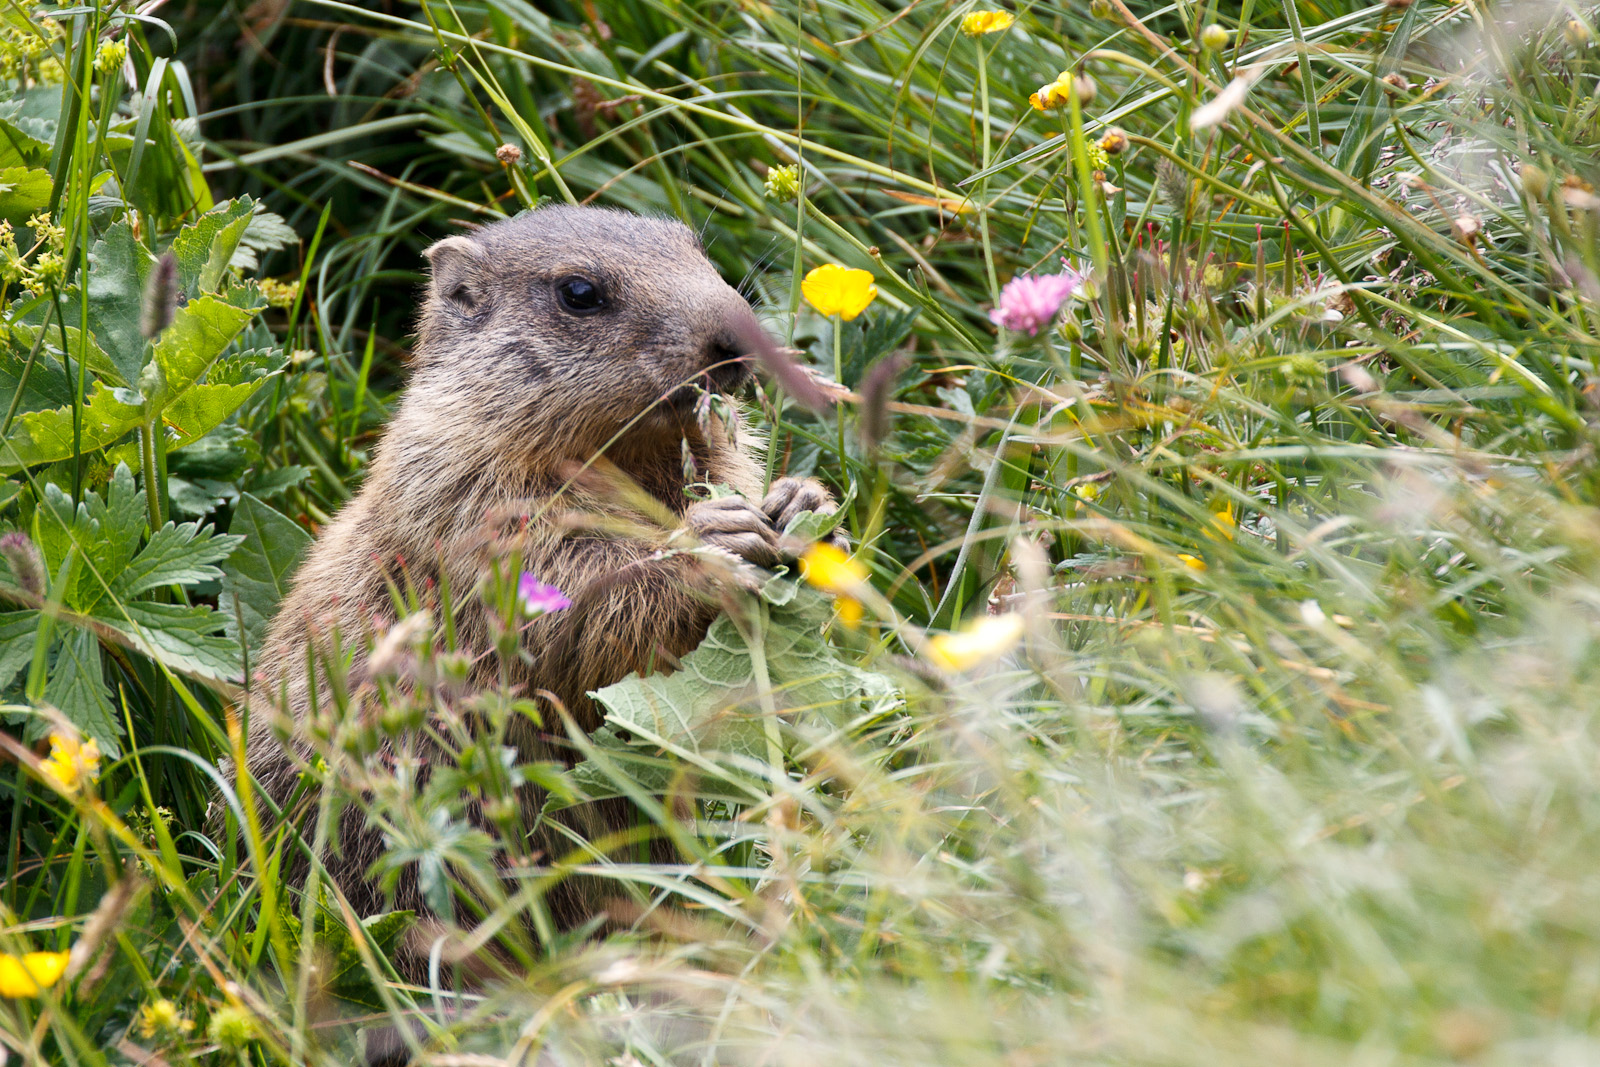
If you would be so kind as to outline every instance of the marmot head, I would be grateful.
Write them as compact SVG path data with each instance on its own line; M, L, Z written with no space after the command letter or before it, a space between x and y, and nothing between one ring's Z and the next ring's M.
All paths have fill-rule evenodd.
M457 413L482 421L514 420L525 426L554 418L607 437L626 426L666 428L682 424L702 390L728 392L746 380L747 341L757 327L749 306L709 263L694 232L680 223L600 208L548 207L440 241L427 250L432 275L419 326L418 377L428 379L430 391L454 390Z

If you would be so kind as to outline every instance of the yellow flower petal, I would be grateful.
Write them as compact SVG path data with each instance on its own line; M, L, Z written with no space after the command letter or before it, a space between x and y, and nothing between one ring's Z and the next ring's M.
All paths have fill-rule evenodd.
M1191 554L1185 553L1180 553L1177 557L1186 567L1198 571L1206 571L1208 566L1204 560Z
M997 616L981 616L959 631L929 637L927 645L928 656L935 664L945 670L955 672L965 671L1000 657L1012 649L1022 637L1025 625L1022 615L1013 613Z
M1070 101L1071 86L1070 81L1070 72L1062 72L1068 75L1068 79L1055 81L1042 86L1038 91L1030 95L1030 103L1035 110L1042 111L1056 110L1067 105Z
M854 630L859 628L864 614L864 607L862 602L852 597L842 596L836 600L836 606L840 620L847 628Z
M848 268L838 264L825 264L810 271L802 281L802 291L807 301L820 313L827 316L837 315L844 321L852 321L876 299L877 291L870 272L864 270Z
M43 772L56 782L63 791L69 793L75 792L87 781L93 781L98 777L100 754L97 743L92 739L82 742L76 736L54 731L50 736L51 753L42 763Z
M837 596L852 596L863 588L868 576L867 569L843 551L830 543L818 542L810 547L799 560L801 573L808 583L824 591Z
M15 999L37 997L43 989L53 986L65 972L70 953L63 952L29 952L20 957L10 954L0 954L0 996Z
M998 10L973 11L961 19L961 32L970 37L1001 32L1010 27L1015 22L1015 16L1009 12Z

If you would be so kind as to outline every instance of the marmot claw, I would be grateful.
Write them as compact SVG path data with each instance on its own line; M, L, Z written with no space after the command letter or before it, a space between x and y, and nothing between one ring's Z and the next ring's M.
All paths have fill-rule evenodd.
M685 525L701 542L731 553L761 567L775 567L781 560L778 544L778 534L767 514L742 497L733 496L692 503L684 514Z
M836 512L837 506L827 488L818 479L785 477L774 482L760 507L780 534L800 513L808 511L823 515L831 515ZM836 528L828 539L843 549L848 547L848 538L842 529Z

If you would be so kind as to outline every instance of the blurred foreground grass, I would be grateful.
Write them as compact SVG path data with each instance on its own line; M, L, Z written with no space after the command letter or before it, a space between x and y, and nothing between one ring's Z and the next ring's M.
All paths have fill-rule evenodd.
M16 246L4 248L5 521L12 527L0 645L10 727L0 1043L26 1063L346 1063L386 1032L424 1063L1585 1064L1600 1061L1600 797L1596 727L1600 278L1600 68L1589 5L1325 0L1035 5L962 33L967 4L647 2L350 5L297 3L21 7L5 16L1 206ZM218 771L236 738L228 679L302 538L352 494L403 374L421 247L463 225L515 212L542 196L675 215L704 231L709 253L804 359L866 397L818 419L763 383L748 415L772 433L771 471L825 477L842 497L877 594L862 628L832 627L843 658L896 679L905 701L861 715L763 717L772 693L740 703L782 751L762 762L690 737L667 766L694 765L679 864L618 863L574 847L442 940L432 989L399 984L383 961L404 921L342 914L335 891L302 899L277 873L299 841L286 824L218 839L204 809L244 786ZM579 870L609 878L632 929L598 941L554 935L514 962L547 880ZM449 847L459 796L407 796L331 750L322 803L377 797L378 815ZM233 331L210 349L142 341L130 316L169 245L183 296L175 324L206 314ZM995 329L988 314L1012 276L1070 270L1093 279L1038 335ZM964 671L940 670L921 637L1007 611L1027 620L1022 640ZM819 317L799 297L799 275L824 262L871 271L880 297L849 325ZM53 764L34 756L75 727L100 740L97 783L61 747ZM898 352L907 362L886 391L865 388L870 367ZM492 863L463 846L455 874L493 880Z

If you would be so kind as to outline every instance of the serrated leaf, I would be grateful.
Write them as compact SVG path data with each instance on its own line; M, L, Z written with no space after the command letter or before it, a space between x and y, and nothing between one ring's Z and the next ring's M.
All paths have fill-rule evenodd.
M259 210L253 215L240 243L258 251L274 251L298 243L299 235L282 216L270 211Z
M123 384L136 381L142 365L145 341L140 330L142 292L155 259L134 236L127 222L119 221L110 226L90 250L91 265L87 289L90 327L112 363L117 367Z
M40 622L40 613L32 610L0 612L0 690L8 687L20 671L30 663Z
M115 758L120 755L121 731L111 691L104 681L104 670L99 642L90 631L70 628L63 636L43 696L44 702L54 707L78 729L96 741L104 758ZM40 717L32 721L27 735L30 740L43 735L48 729L48 722Z
M40 167L11 166L0 168L0 218L19 222L49 206L53 183L49 170Z
M149 538L146 545L118 574L112 588L114 594L127 600L155 588L172 585L191 585L223 577L223 572L213 564L227 558L244 539L238 536L216 535L210 526L202 528L195 522L179 524L169 522Z
M116 604L105 600L96 608L95 616L128 636L136 649L173 670L223 680L233 680L239 672L240 650L237 642L221 634L224 618L208 607L137 601Z
M241 308L209 295L192 300L179 311L154 347L154 359L162 371L166 389L165 420L180 431L178 440L168 446L177 449L210 431L243 403L260 385L264 378L240 384L196 385L260 308ZM73 421L70 406L18 415L12 434L0 449L0 471L62 460L73 455ZM141 425L145 414L127 390L115 390L102 383L95 385L82 412L81 443L83 453L104 449Z
M312 539L307 532L253 495L245 492L234 512L230 533L242 536L242 540L223 565L223 591L219 603L229 635L252 649L260 647L271 619L288 588L293 574Z
M241 238L250 224L256 204L248 195L226 202L184 227L172 242L171 251L176 259L179 277L186 292L192 295L217 291Z
M74 326L67 326L66 332L70 358L75 369L77 359L86 357L89 368L99 376L112 379L116 384L127 384L121 370L90 334L88 346L84 346L80 339L80 330ZM31 323L13 320L9 325L14 343L24 350L31 350L39 328ZM59 341L61 326L52 325L46 336L46 342L42 349L55 357L55 361L60 364L60 349L55 342ZM35 373L39 369L36 360Z
M0 167L31 167L43 165L48 159L51 149L50 144L26 132L10 121L0 121Z

